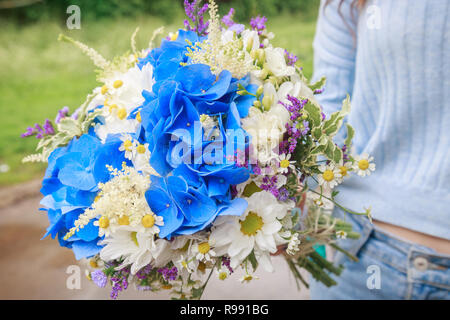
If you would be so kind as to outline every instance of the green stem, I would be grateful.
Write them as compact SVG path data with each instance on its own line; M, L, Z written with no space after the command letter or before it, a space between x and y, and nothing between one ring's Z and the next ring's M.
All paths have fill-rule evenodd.
M358 215L367 216L369 215L365 212L361 213L362 212L356 212L350 209L344 207L339 204L332 199L326 196L325 196L321 193L316 192L315 190L309 189L312 192L330 201L335 205L346 212L351 214Z
M214 269L214 267L212 267L210 272L205 283L202 288L201 295L200 293L199 300L200 300L208 283L210 279Z

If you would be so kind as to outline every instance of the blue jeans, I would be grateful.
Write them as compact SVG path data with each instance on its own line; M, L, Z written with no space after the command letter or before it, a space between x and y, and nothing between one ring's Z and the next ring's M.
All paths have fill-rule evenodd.
M367 218L346 214L345 221L352 221L354 230L362 235L358 240L340 240L338 244L358 258L360 262L354 262L340 252L336 252L334 259L334 264L345 266L341 276L333 276L338 284L329 288L310 278L310 291L311 299L446 299L450 299L450 255L439 254L430 248L405 241L378 228L370 223ZM335 216L343 218L342 211L335 210Z

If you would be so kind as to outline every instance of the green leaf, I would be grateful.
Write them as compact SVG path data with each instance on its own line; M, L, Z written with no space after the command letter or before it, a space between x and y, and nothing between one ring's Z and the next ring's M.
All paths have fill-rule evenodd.
M319 140L321 138L322 134L322 129L319 127L317 127L312 130L312 136L317 140Z
M312 125L312 127L317 127L321 125L321 111L319 107L309 101L308 101L304 107L304 110L308 113L310 121Z
M349 150L352 143L352 142L355 132L354 128L351 125L347 124L346 123L347 131L347 136L344 142L348 149Z
M314 90L319 89L320 89L324 86L326 82L326 78L324 77L321 78L321 79L314 83L309 85L309 88L314 91Z
M326 129L325 130L325 134L327 134L329 136L333 136L337 133L338 129L338 125L334 124L333 124Z
M253 250L252 251L248 257L247 257L250 262L252 266L253 271L255 271L258 265L258 263Z
M343 153L341 149L337 147L335 147L334 153L333 160L335 163L339 163L341 160L343 156Z
M326 147L326 145L319 145L315 147L311 150L310 154L313 155L317 155L323 153Z
M335 148L336 148L334 144L331 140L328 140L327 143L326 147L324 151L325 154L328 159L334 161L334 156Z
M73 136L77 136L82 134L81 130L77 121L71 118L66 117L66 118L61 119L58 125L58 131L65 133L67 135Z
M350 113L351 107L350 100L350 96L347 94L346 98L343 101L343 103L341 111L342 115L344 116Z

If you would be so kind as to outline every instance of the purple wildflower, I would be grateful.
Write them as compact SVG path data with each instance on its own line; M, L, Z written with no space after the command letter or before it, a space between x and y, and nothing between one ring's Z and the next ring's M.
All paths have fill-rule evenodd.
M287 97L289 103L279 102L291 113L290 119L293 124L286 123L285 127L286 126L288 138L280 144L280 150L289 153L293 153L296 147L298 139L307 134L310 130L308 121L302 119L303 114L302 111L304 107L308 101L308 99L301 100L289 95Z
M260 17L259 15L256 17L251 18L250 25L251 26L253 30L257 30L259 35L261 35L263 30L266 28L265 24L267 20L268 19L264 16Z
M287 60L287 64L290 66L291 66L295 65L296 61L297 63L298 57L293 54L289 53L285 48L285 55Z
M322 88L320 89L316 89L314 90L314 94L319 94L323 93L324 89Z
M170 268L166 267L158 269L158 272L161 273L165 281L174 280L177 278L178 274L178 270L174 265L173 267L169 269Z
M26 130L26 132L22 133L21 136L23 138L31 136L35 134L36 133L34 129L32 127L28 127Z
M236 23L230 27L229 30L236 32L236 34L238 34L242 33L245 29L245 25Z
M187 30L196 32L200 35L206 35L208 26L210 21L204 22L204 14L208 8L208 4L206 3L200 8L200 0L194 0L191 2L188 0L184 0L185 13L189 19L184 20L184 24Z
M289 198L289 193L287 189L283 187L281 188L280 188L278 197L277 198L278 200L283 202L284 201L288 200Z
M64 107L58 111L57 115L55 119L55 123L59 123L61 120L63 118L67 116L69 112L69 108L66 106Z
M223 16L222 21L227 27L230 27L234 25L236 23L233 20L233 16L235 11L234 8L230 8L230 9L227 15Z
M95 271L91 273L91 278L92 280L98 287L102 288L106 286L108 278L102 270L95 270Z
M229 257L227 257L223 256L222 259L222 265L226 267L228 268L226 269L228 269L230 273L233 273L234 271L232 268L230 264L231 260Z
M43 126L44 130L46 135L51 135L55 134L55 131L51 122L49 119L46 119L46 120Z

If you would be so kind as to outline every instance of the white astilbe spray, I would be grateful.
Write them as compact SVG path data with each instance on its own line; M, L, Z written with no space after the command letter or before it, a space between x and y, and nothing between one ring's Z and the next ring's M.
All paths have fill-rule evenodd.
M93 219L100 216L104 221L108 221L108 225L100 226L104 229L113 226L123 224L119 221L126 216L126 224L132 226L140 225L143 217L152 213L145 198L145 193L149 187L150 183L149 177L141 174L133 168L123 164L122 170L113 169L110 165L108 168L113 178L108 182L99 184L100 191L91 207L81 214L74 224L75 226L64 236L65 241L89 223Z
M242 78L254 68L254 62L250 54L245 50L243 50L243 40L234 36L233 40L226 43L222 43L222 33L220 25L220 18L218 14L218 8L216 3L212 0L210 0L209 9L210 19L208 29L208 37L205 41L193 44L188 42L190 46L186 55L191 58L190 64L204 64L210 66L212 74L218 75L224 70L230 71L233 76L238 79Z

